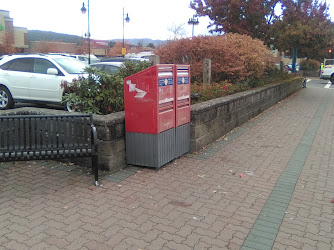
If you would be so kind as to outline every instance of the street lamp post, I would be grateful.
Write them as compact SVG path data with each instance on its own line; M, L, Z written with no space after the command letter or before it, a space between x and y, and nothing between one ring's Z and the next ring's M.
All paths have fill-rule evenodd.
M194 14L192 18L189 18L188 24L191 25L192 25L192 38L194 35L194 26L199 24L198 17L197 19L195 15Z
M123 42L122 53L123 57L126 53L125 43L124 36L124 21L126 21L127 23L131 20L130 19L127 12L126 16L125 18L124 6L123 9Z
M89 9L90 5L89 4L89 0L88 0L87 9L86 8L84 2L82 7L81 10L82 14L85 14L87 10L88 22L88 32L87 36L88 42L88 61L89 65L91 61L90 58L91 51L90 50L90 20Z
M297 52L297 48L293 48L292 63L292 67L291 71L292 73L296 72L296 68ZM301 9L301 0L298 0L297 3L297 7L295 8Z

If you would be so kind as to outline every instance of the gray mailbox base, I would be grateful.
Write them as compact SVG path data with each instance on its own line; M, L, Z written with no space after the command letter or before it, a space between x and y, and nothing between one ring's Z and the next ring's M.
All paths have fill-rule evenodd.
M126 132L126 160L127 164L151 167L155 168L159 168L169 162L190 151L190 123L183 125L176 128L173 128L158 134L151 134L130 132Z
M127 164L137 165L158 168L169 162L174 159L175 141L175 129L173 128L158 134L150 134L142 133L126 132L126 160Z
M186 153L190 151L190 123L188 123L183 125L182 125L175 128L175 139L176 137L175 144L175 158L177 158Z

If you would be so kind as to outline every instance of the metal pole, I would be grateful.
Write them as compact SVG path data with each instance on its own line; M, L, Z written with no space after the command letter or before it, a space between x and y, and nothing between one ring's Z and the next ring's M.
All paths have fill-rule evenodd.
M124 15L125 15L124 12L124 6L123 8L123 47L121 48L124 48L124 18L125 20Z
M293 51L292 66L291 72L293 73L296 72L296 66L297 52L297 48L294 48ZM297 4L297 8L300 9L301 7L301 2L302 1L298 0Z
M89 65L91 61L90 58L91 51L90 48L90 17L89 13L90 9L89 0L88 1L88 55L89 53L88 57L88 61Z
M297 48L294 48L293 51L292 66L291 72L293 73L296 72L296 64L297 52Z

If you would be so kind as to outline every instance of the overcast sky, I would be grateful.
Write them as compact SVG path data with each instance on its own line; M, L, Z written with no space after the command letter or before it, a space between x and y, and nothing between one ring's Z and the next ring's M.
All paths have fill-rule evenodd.
M183 25L186 36L191 36L193 27L186 22L196 13L189 6L190 0L170 0L166 1L160 0L90 0L90 31L92 39L119 39L123 37L123 6L130 18L130 22L125 24L125 39L130 38L138 38L167 39L172 38L172 34L168 29L174 25ZM10 17L14 19L14 26L21 27L25 27L31 30L40 30L57 32L82 36L87 33L88 25L87 14L83 15L80 10L82 6L83 0L1 0L0 9L10 11ZM199 19L200 24L195 27L195 35L203 35L208 34L207 28L210 20L204 16ZM334 22L334 0L326 0L330 7L330 13ZM89 0L84 0L86 6Z
M90 31L92 39L115 39L123 37L123 6L130 18L130 22L125 24L125 38L139 38L166 39L171 38L172 33L167 30L174 25L183 25L186 36L191 36L192 32L192 26L188 25L188 20L196 13L189 6L190 0L170 0L166 1L160 0L90 0ZM2 0L0 5L0 9L10 11L10 16L14 21L14 26L21 27L25 27L31 30L40 30L57 32L82 36L87 33L88 25L88 19L87 12L84 16L80 10L84 0ZM203 17L199 19L200 24L195 27L195 35L204 34L208 34L207 27L209 23L209 19ZM85 0L85 6L89 0Z

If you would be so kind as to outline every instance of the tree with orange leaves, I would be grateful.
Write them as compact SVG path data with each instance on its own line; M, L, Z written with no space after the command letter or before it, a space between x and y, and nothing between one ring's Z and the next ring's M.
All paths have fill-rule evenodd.
M1 40L0 47L0 55L7 54L12 54L17 53L17 49L14 45L14 37L11 33L7 32L5 32L5 33Z

